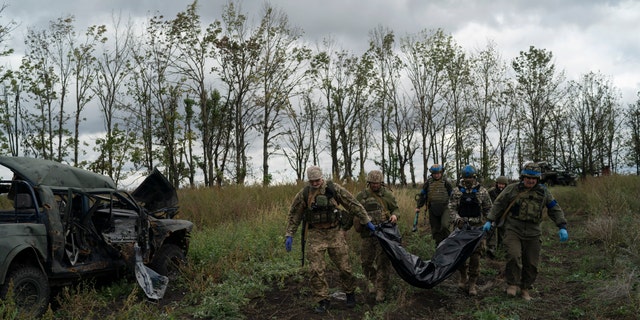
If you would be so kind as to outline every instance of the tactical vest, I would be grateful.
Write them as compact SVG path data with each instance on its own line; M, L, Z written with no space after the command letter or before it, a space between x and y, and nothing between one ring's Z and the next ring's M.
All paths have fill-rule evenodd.
M317 194L314 199L309 199L310 186L305 187L303 194L306 203L310 202L304 212L304 220L311 224L316 224L333 223L338 221L340 217L340 213L337 209L332 200L336 192L332 182L328 181L324 194Z
M510 209L510 216L517 220L526 221L537 223L541 222L542 218L542 214L544 209L545 191L544 187L540 187L530 191L518 200Z
M434 180L429 183L428 198L428 203L447 203L449 199L450 191L446 187L444 179Z
M470 192L466 192L465 188L459 188L462 193L458 209L458 215L462 217L467 217L472 218L481 216L481 207L480 202L477 196L477 189L474 189Z
M387 220L388 218L388 213L381 202L381 199L375 195L366 191L366 197L364 200L363 206L371 218L371 219L374 224L378 224Z

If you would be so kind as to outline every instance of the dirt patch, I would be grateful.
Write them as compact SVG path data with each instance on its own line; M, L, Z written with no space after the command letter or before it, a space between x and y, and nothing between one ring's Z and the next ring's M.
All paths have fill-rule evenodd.
M307 283L303 280L295 281L291 280L267 292L263 296L253 299L243 311L247 319L430 319L475 319L482 318L495 319L496 315L502 319L626 319L624 315L609 316L603 313L602 306L594 306L593 301L585 296L588 284L580 279L570 280L572 272L579 269L579 264L583 255L592 253L593 249L585 245L560 244L555 235L549 234L543 243L540 273L532 291L533 300L528 302L519 297L508 297L505 292L506 285L503 276L505 259L501 258L491 259L485 256L481 262L481 274L478 282L479 292L477 296L469 296L457 287L458 272L431 290L412 287L395 275L392 279L391 299L377 305L373 296L363 292L365 287L364 279L359 281L359 289L356 294L357 306L351 309L347 308L339 296L332 298L330 311L321 316L313 312L314 303L311 299ZM332 269L328 270L330 287L336 285L337 271ZM582 220L576 217L568 222L573 229L579 228ZM422 229L420 237L429 237L428 233ZM570 241L581 241L579 238Z

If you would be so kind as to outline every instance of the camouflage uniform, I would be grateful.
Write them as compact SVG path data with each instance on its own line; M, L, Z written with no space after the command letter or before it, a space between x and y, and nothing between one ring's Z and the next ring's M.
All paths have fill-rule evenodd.
M489 239L487 243L487 251L489 255L495 257L496 250L502 246L502 242L504 238L504 227L498 227L494 232L494 233ZM488 192L492 202L493 203L501 192L505 189L503 188L501 189L497 187L498 182L496 182L496 185L489 189ZM505 187L509 183L504 183Z
M561 229L566 228L566 221L562 210L545 185L537 183L533 188L527 190L521 182L508 185L497 198L488 216L488 221L496 221L500 214L509 208L504 222L505 234L503 244L507 252L507 260L505 272L506 281L511 286L518 286L524 290L529 290L537 277L539 259L541 247L541 223L545 208L551 220Z
M450 234L449 226L450 222L449 218L448 209L449 198L453 189L451 183L443 177L437 180L430 176L424 185L417 199L416 210L419 210L422 206L426 205L428 211L429 221L432 236L436 246Z
M468 222L469 226L476 227L482 226L488 213L491 208L492 204L488 191L481 184L474 180L474 183L470 186L460 184L454 189L449 202L449 208L452 221L456 224L463 220ZM461 275L460 284L461 288L468 288L470 294L475 294L476 286L476 282L480 272L480 259L486 247L486 240L483 238L476 249L465 263L459 270Z
M328 301L329 289L325 274L326 265L325 258L326 252L339 270L341 285L345 293L353 295L356 285L356 280L353 274L348 253L348 246L344 233L341 229L338 220L328 222L316 223L307 222L306 240L308 244L307 257L310 269L310 283L315 299L319 302ZM327 182L325 180L318 189L309 188L308 199L304 198L304 188L296 195L290 208L286 230L286 236L293 236L296 232L303 219L304 214L312 210L317 195L327 195ZM362 205L344 188L332 182L334 194L329 200L335 209L339 204L359 218L360 222L364 224L371 221Z
M370 234L369 230L365 228L361 228L360 234L362 238L361 257L361 262L364 273L368 281L374 285L377 301L383 301L389 281L389 276L392 271L390 261L380 245L378 239ZM369 187L359 193L356 198L364 207L370 216L372 221L376 225L389 220L392 215L398 216L398 206L395 197L390 190L383 186L376 192Z

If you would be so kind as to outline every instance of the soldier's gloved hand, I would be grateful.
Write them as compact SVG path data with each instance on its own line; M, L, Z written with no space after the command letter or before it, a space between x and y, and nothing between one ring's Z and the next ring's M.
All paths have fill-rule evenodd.
M560 228L558 235L559 233L560 241L561 242L566 242L568 239L568 233L566 229L562 228L561 230Z
M287 252L290 252L292 249L293 238L290 236L286 236L285 244L285 248Z
M482 228L484 232L487 232L491 230L492 224L490 221L487 221L483 226L483 228Z
M367 228L372 231L375 231L375 227L373 223L372 222L368 222L367 224Z

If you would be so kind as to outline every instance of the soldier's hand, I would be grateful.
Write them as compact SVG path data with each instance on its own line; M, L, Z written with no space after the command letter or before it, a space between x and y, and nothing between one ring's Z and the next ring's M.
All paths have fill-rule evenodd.
M368 222L367 224L367 228L372 231L375 231L375 226L372 222Z
M391 215L389 221L390 219L390 222L395 224L397 221L397 216L395 215Z
M566 229L563 228L559 230L559 234L560 242L566 242L568 239L568 233Z
M285 244L285 248L287 252L290 252L292 249L293 238L290 236L286 236Z
M459 229L462 229L465 223L465 220L462 218L458 216L459 217L456 217L454 221L454 225Z

